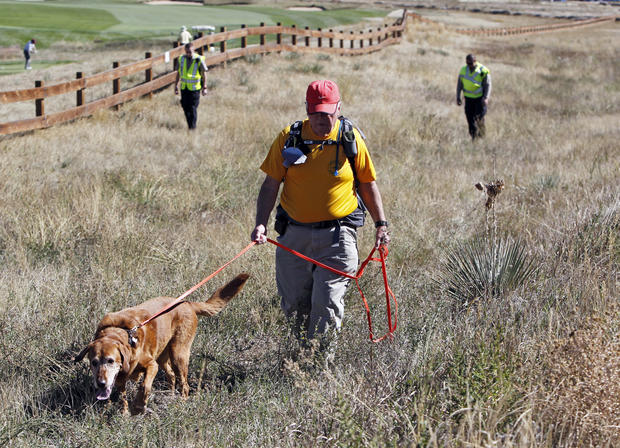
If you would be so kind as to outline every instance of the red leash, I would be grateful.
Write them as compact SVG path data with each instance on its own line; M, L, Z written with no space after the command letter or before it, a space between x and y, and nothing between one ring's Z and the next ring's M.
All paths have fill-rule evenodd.
M371 252L361 265L356 274L352 275L326 265L287 247L267 237L267 241L307 261L341 276L355 280L359 292L363 301L365 307L369 329L369 337L372 343L379 342L386 338L393 339L397 324L398 303L393 293L388 284L385 259L388 253L388 248L382 245L378 248L380 258L373 258L372 256L377 249L373 248ZM388 332L375 340L374 336L370 311L366 298L360 286L359 281L366 267L370 261L374 261L381 262L385 290L387 310ZM218 269L178 297L159 311L138 325L129 330L129 335L130 343L135 344L137 330L159 316L165 313L185 300L185 298L209 281L230 264L246 252L257 243L251 242L233 258ZM394 321L392 325L392 319L391 302L390 298L393 300L395 308L394 313Z
M195 291L220 272L226 267L250 249L257 242L252 242L241 251L233 258L207 277L181 295L172 302L153 315L130 330L129 331L130 342L135 339L135 336L137 329L145 325L157 317L163 314L182 302L183 302L186 297Z
M388 253L388 248L382 244L379 248L380 259L371 257L377 249L373 248L369 255L360 266L357 273L354 275L349 274L326 265L285 246L267 237L267 241L305 260L339 275L355 280L357 286L365 307L369 329L369 339L374 343L379 342L386 338L393 339L397 324L397 319L398 303L393 293L388 284L385 259ZM382 271L385 289L387 311L388 331L382 336L375 340L374 336L370 311L366 298L359 284L359 279L370 261L382 262ZM394 322L392 326L392 319L391 304L390 297L394 302L395 309L394 312Z

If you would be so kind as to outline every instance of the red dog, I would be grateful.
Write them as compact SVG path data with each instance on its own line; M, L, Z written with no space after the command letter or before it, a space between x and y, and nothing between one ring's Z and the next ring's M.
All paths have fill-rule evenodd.
M175 299L167 297L155 298L139 305L106 315L98 325L93 341L75 358L75 362L81 361L87 353L93 376L93 381L97 399L102 400L108 399L115 384L119 390L123 413L127 413L129 409L126 397L126 381L131 380L136 381L144 374L143 385L131 405L131 413L135 414L144 412L154 379L160 366L164 371L174 393L176 380L180 383L182 397L186 398L190 392L187 380L190 352L195 335L199 316L212 316L218 313L243 287L249 276L248 274L240 274L226 285L218 290L205 302L184 302L139 328L133 341L129 336L129 331L159 311Z

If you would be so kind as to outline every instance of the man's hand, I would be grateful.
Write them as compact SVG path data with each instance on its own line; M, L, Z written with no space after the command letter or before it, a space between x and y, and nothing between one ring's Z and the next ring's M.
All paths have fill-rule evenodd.
M484 105L484 106L488 106L488 98L484 98L483 97L482 102Z
M174 90L175 95L178 95L179 91L179 86L177 85L175 85Z
M389 245L390 239L390 237L387 226L379 226L376 230L376 235L375 248L379 248L380 245L385 245L385 246Z
M203 91L201 92L202 96L206 96L207 94L207 89L205 88L201 90Z
M457 106L461 106L462 102L461 98L457 98L456 101Z
M264 225L260 224L256 226L251 235L251 241L255 241L259 244L263 244L267 242L266 229Z

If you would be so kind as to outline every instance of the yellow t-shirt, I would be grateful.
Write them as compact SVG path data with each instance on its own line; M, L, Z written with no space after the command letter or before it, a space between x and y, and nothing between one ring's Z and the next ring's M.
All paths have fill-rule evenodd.
M282 180L284 184L280 199L281 205L291 218L300 222L309 223L342 218L355 210L358 204L354 188L354 179L350 164L346 157L341 143L338 152L338 160L336 165L336 145L324 145L322 150L320 144L308 145L311 151L307 155L307 160L302 164L290 166L287 170L283 165L282 151L290 132L290 126L281 132L275 140L260 168L268 175L277 180ZM365 143L358 131L354 129L358 153L356 157L356 173L360 182L367 183L376 180L376 173ZM307 118L303 123L301 137L305 140L337 140L341 121L337 121L328 137L322 138L314 134ZM338 175L334 174L337 165Z

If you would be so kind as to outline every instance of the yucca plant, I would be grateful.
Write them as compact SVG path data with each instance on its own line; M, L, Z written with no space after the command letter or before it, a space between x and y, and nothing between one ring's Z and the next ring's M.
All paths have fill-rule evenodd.
M537 267L534 259L528 257L525 244L520 240L514 240L506 236L502 236L491 240L485 237L476 237L469 241L457 244L449 250L441 266L440 273L435 280L447 293L451 297L466 306L481 299L498 298L522 285L530 275L534 273Z

